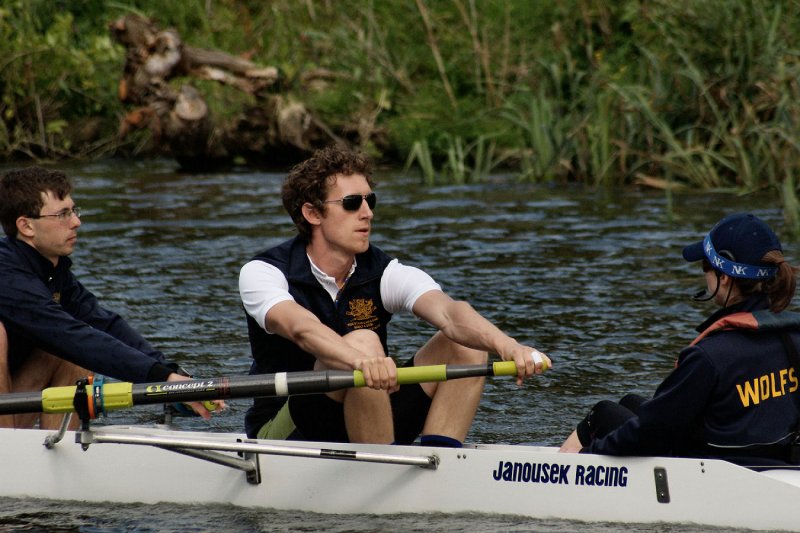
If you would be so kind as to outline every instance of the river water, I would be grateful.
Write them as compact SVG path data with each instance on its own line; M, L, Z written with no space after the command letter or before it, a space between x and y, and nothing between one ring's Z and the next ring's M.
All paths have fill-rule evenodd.
M693 339L693 329L713 308L690 301L689 296L703 286L699 266L686 264L681 257L681 246L698 239L723 215L748 209L777 228L792 260L794 245L784 233L779 200L766 194L740 196L724 193L681 193L668 200L662 191L627 189L593 189L577 185L527 185L501 175L482 185L424 187L418 178L387 170L378 172L373 242L402 261L426 269L454 298L465 299L509 334L550 354L555 366L550 372L518 388L511 378L490 379L468 441L558 445L593 403L632 391L649 395L672 367L679 349ZM112 162L66 166L76 183L74 198L84 213L79 244L73 256L75 273L107 306L119 312L172 359L201 376L244 374L249 366L249 348L237 288L238 270L253 254L294 235L294 228L280 204L279 191L284 174L237 169L223 173L179 174L171 161ZM12 500L0 502L0 531L261 531L286 530L311 531L616 531L620 525L541 521L515 517L414 515L382 517L334 516L236 509L229 506L115 505ZM410 317L396 317L390 332L390 350L403 361L432 335L431 327ZM240 432L248 400L234 400L227 411L207 423L195 418L180 420L182 428ZM99 423L153 423L159 412L156 407L143 407L111 415ZM625 526L628 531L687 531L685 527Z

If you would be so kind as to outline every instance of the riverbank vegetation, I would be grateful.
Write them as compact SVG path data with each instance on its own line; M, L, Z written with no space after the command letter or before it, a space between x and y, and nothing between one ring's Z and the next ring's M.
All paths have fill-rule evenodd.
M104 1L100 0L11 0L0 7L0 152L6 158L57 158L150 155L159 150L146 130L120 139L117 132L124 109L117 94L126 52L110 37L108 25L120 16L135 13L177 30L185 43L243 56L260 65L277 67L281 79L274 90L305 105L332 138L348 139L385 161L417 168L427 183L483 181L491 173L505 173L530 181L577 180L595 185L640 183L669 190L679 187L749 191L770 188L780 193L788 220L797 227L797 175L800 162L800 21L797 0L626 0L615 2L572 0L553 2L518 0L271 0ZM212 82L196 83L217 118L233 120L252 101L244 94Z

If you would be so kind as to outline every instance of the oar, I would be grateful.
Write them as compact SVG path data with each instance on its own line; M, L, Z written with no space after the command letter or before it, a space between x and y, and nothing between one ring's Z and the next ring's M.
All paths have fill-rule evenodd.
M126 382L93 382L84 387L76 386L51 387L38 392L23 392L0 395L0 415L26 413L67 413L75 410L74 402L76 395L86 396L89 412L92 418L107 411L139 405L178 402L191 402L221 399L246 398L321 393L366 385L363 374L360 370L350 371L325 370L321 371L298 372L225 377L179 381L135 384ZM438 382L469 377L517 375L514 361L490 363L486 365L436 365L398 368L398 383L402 385L427 382Z

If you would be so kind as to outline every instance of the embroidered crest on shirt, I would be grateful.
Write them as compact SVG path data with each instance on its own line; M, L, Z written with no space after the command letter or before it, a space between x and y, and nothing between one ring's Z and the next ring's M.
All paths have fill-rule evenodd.
M61 294L60 292L54 292L53 295L53 301L60 304Z
M353 299L348 302L349 308L345 315L353 319L346 325L352 329L377 329L378 325L378 318L375 314L377 308L372 299Z

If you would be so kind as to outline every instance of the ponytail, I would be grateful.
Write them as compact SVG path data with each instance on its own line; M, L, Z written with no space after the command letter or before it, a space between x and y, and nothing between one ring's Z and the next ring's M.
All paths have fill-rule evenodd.
M758 293L766 294L768 298L771 312L775 313L785 310L791 302L794 296L796 288L796 276L800 270L786 261L781 251L773 250L764 255L761 262L766 266L775 266L778 270L774 277L766 281L744 280L737 280L742 295L747 296Z
M768 295L770 303L770 309L773 313L782 311L788 307L794 297L796 286L796 279L799 269L793 266L784 259L783 254L779 251L771 251L766 254L764 260L773 263L778 267L778 271L775 277L765 283L765 291Z

